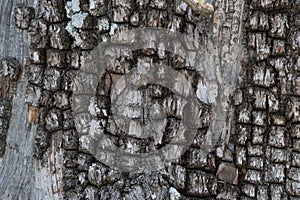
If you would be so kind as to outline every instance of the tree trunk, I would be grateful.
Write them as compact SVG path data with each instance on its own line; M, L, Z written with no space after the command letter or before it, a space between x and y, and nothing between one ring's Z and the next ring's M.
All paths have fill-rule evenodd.
M123 0L119 1L99 0L32 0L22 1L0 1L1 14L0 25L0 90L0 199L214 199L300 199L300 88L299 74L300 64L299 54L300 42L300 0L258 0L254 1L232 0L206 1L197 12L192 5L179 0Z

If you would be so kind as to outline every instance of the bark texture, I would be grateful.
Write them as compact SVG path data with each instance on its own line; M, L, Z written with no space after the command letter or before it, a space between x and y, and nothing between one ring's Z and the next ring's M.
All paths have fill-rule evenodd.
M300 140L299 113L300 99L299 78L300 60L299 56L300 40L300 0L264 0L246 1L240 0L214 1L215 11L213 15L207 16L195 14L188 5L178 0L123 0L119 1L101 0L55 0L21 1L0 1L1 16L0 23L0 53L1 57L0 76L0 199L196 199L300 199ZM165 146L182 127L179 111L182 106L175 95L167 88L157 85L148 85L133 94L129 92L122 102L128 107L116 111L131 117L136 124L128 129L138 136L141 121L155 128L161 134L153 139L133 137L117 125L111 113L111 88L119 88L118 81L133 69L155 63L167 65L184 74L189 83L177 86L179 91L190 92L199 98L200 106L191 111L191 116L197 116L198 134L190 147L182 157L158 172L140 173L125 173L108 167L95 158L88 147L86 127L91 120L84 111L78 119L73 117L72 96L74 88L89 89L90 81L88 70L90 53L98 44L109 40L123 41L123 48L110 49L106 53L106 72L100 76L96 93L94 108L101 131L109 136L113 144L126 151L134 153L145 153ZM130 52L126 47L127 35L114 38L119 32L143 27L160 27L187 34L196 42L186 44L184 51L167 52L155 42L155 38L145 37L150 48ZM158 112L153 105L166 105L167 120L162 125L148 118ZM180 44L174 43L174 50ZM201 59L193 62L198 55ZM143 76L135 76L139 81ZM203 50L197 55L200 46Z

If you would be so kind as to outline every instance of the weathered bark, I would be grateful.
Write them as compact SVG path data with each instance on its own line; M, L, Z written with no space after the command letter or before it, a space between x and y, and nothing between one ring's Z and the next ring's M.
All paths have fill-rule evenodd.
M1 27L0 31L1 39L0 46L1 58L5 59L10 56L17 59L21 65L21 76L19 79L13 99L11 102L12 108L9 120L9 128L6 134L6 146L3 157L1 159L1 176L0 187L1 199L60 199L62 196L62 190L58 185L61 176L60 169L62 165L62 158L61 150L53 150L59 147L60 134L55 134L52 136L53 140L49 149L49 156L42 161L35 158L34 143L37 130L36 125L32 125L27 123L28 106L25 102L26 91L28 83L28 79L25 73L25 66L27 65L30 54L29 47L31 41L27 31L30 21L18 24L15 19L18 12L17 18L28 20L28 15L23 16L21 11L16 10L19 6L22 10L26 5L36 9L35 14L37 17L41 7L39 2L33 1L23 2L24 5L17 1L0 1L1 13ZM7 90L1 81L1 88ZM18 25L20 29L15 26Z
M300 174L299 83L300 14L300 0L260 0L254 1L232 0L212 2L215 8L214 14L206 16L195 13L183 1L157 0L153 1L133 0L112 1L81 0L27 1L22 4L16 0L0 1L1 14L0 25L0 54L2 59L0 69L0 152L0 199L204 199L298 199L300 195ZM117 109L117 113L122 113L158 129L162 125L146 118L157 110L149 110L153 104L170 105L166 110L167 116L165 126L154 139L139 138L138 128L130 130L136 133L130 135L120 128L127 125L120 123L118 128L112 114L112 87L120 87L120 80L125 80L130 70L154 62L171 66L174 71L181 72L189 82L175 87L179 91L194 94L199 100L200 104L192 109L189 117L195 117L200 111L204 114L195 120L199 133L190 147L182 157L157 172L134 173L115 170L103 164L89 147L89 133L84 130L91 120L87 117L90 113L73 116L72 112L80 110L74 102L74 87L89 90L88 84L93 85L89 71L93 65L89 57L97 45L109 40L117 42L121 39L123 46L106 52L107 69L97 83L96 100L94 111L103 131L117 147L136 153L145 153L162 147L167 144L181 127L180 104L175 104L178 100L169 88L149 84L136 93L127 92L122 102L129 108ZM128 53L126 47L130 37L122 34L117 38L119 32L144 27L159 27L186 34L192 38L193 43L187 43L183 52L180 47L172 52L160 51L153 37L145 38L151 48L134 50ZM133 100L142 107L143 113L139 115L131 104ZM201 53L195 63L194 52ZM136 75L135 79L142 80L143 76Z

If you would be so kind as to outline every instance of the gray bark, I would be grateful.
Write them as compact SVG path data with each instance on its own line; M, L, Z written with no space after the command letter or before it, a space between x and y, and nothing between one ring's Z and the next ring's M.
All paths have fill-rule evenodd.
M215 8L214 14L206 16L197 14L182 1L147 1L131 0L113 1L77 0L63 1L29 0L24 2L12 1L0 1L0 59L0 95L0 199L204 199L298 199L300 195L300 176L299 77L300 61L299 56L300 42L299 19L300 2L296 0L223 1L219 0L211 2ZM189 91L193 91L202 104L191 111L191 116L196 116L199 110L204 112L195 123L201 125L198 136L184 155L158 172L134 173L123 173L104 165L90 147L90 139L83 126L89 122L84 112L78 119L69 113L77 109L71 106L72 85L80 87L82 83L91 84L87 72L93 64L93 60L88 62L89 56L98 43L112 39L122 30L141 28L146 26L171 29L191 36L198 44L187 44L183 58L168 54L160 57L156 47L137 51L122 57L118 50L109 52L107 63L111 64L98 84L96 118L101 121L112 142L126 151L147 152L147 148L156 148L160 145L165 145L176 131L178 117L176 113L182 105L170 110L167 120L174 126L161 132L163 140L154 137L154 142L144 139L140 140L120 132L121 128L112 125L114 121L110 115L111 87L119 87L117 79L125 77L131 67L140 65L145 67L151 59L170 64L176 70L182 72L191 80ZM173 105L176 100L165 88L157 87L156 99L163 104L167 98ZM203 47L200 58L194 64L192 53L197 45ZM143 108L152 105L155 100L143 99ZM142 93L146 98L152 87L147 87ZM134 111L118 109L130 116ZM135 144L136 149L129 149L127 143ZM141 117L144 121L148 115L144 112ZM149 45L155 39L149 37ZM141 75L136 79L143 80Z
M34 139L36 130L36 126L31 126L27 124L27 118L28 106L25 102L26 90L28 82L25 72L25 66L28 61L29 53L29 46L31 41L27 29L17 29L15 21L16 8L20 5L20 1L15 0L11 1L0 1L1 14L0 25L1 25L0 34L0 51L1 59L12 57L18 60L21 65L21 74L17 84L14 89L14 96L11 102L12 105L11 114L9 118L9 127L7 131L5 151L3 157L0 158L0 168L1 174L0 187L1 199L58 199L62 197L60 190L57 186L58 178L59 174L53 174L53 166L59 166L63 164L55 164L59 158L60 151L53 151L52 156L42 162L34 158ZM37 1L28 1L24 4L36 8L40 7ZM36 9L36 15L40 9ZM53 143L54 147L58 145Z

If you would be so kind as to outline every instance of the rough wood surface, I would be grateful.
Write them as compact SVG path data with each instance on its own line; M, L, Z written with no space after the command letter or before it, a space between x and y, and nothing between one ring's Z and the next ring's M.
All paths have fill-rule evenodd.
M1 59L11 57L16 58L21 65L21 76L16 89L12 102L12 107L11 116L9 120L10 125L7 133L6 142L6 147L4 156L0 158L0 187L1 199L58 199L61 197L57 184L56 177L50 167L59 166L55 161L60 152L55 150L50 157L42 163L34 158L34 138L36 130L35 126L28 127L26 123L28 107L25 103L26 88L28 83L25 73L25 65L29 55L29 51L30 39L27 31L18 29L15 24L15 10L20 3L37 8L39 8L39 1L30 1L22 2L15 0L10 1L0 1L0 11L1 15L0 22L0 51ZM53 144L55 148L58 146Z
M0 59L15 58L21 66L21 75L16 85L12 73L5 74L1 63L0 84L1 93L0 110L0 149L3 155L0 159L0 199L194 199L298 199L300 195L300 169L299 86L300 14L300 0L257 0L253 1L233 0L208 1L216 8L212 15L205 16L196 14L188 5L179 0L115 0L54 0L16 1L0 1ZM160 171L148 173L126 173L110 168L97 160L89 148L88 133L85 126L91 121L84 112L76 118L72 115L72 111L81 109L72 107L72 93L76 87L88 90L93 80L88 73L93 62L88 62L90 54L97 44L107 40L130 40L130 36L122 34L115 38L120 31L146 27L161 27L186 34L193 38L194 43L187 43L183 53L179 47L175 54L158 50L151 35L146 38L149 48L130 52L125 48L110 49L107 53L107 70L99 81L93 110L103 130L115 145L129 152L147 152L165 145L181 127L178 100L167 88L156 85L147 86L135 93L128 92L121 102L129 107L117 108L117 112L133 117L136 121L129 134L116 125L116 121L111 114L112 87L122 89L117 81L126 79L128 71L135 67L146 66L153 62L168 64L185 75L191 84L177 85L180 91L193 91L201 102L200 106L191 111L191 116L196 116L201 110L203 114L195 122L200 125L198 136L183 156ZM156 103L168 106L166 123L154 124L155 129L166 125L155 139L140 139L138 120L148 121L147 117L158 110L146 110ZM204 47L199 60L193 63L194 53L199 45ZM141 107L146 111L139 115L135 110ZM2 106L4 100L8 100L12 106ZM142 106L133 108L131 101ZM143 80L142 76L136 75L136 79Z

